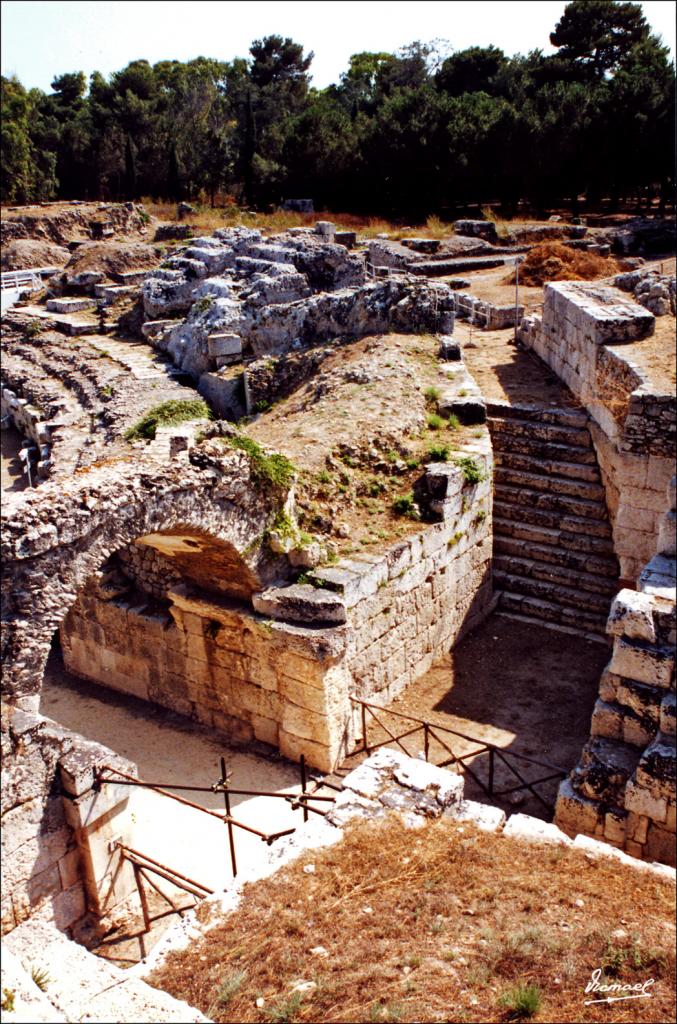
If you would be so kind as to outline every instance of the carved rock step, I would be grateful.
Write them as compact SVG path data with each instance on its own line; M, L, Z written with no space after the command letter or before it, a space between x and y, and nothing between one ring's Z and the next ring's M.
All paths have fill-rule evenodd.
M606 623L606 615L597 615L530 596L509 592L502 592L499 597L498 608L502 611L509 611L518 613L528 619L542 621L555 625L560 624L566 626L580 634L596 634L600 637L604 635Z
M551 622L529 614L521 614L498 605L495 613L513 621L528 624L535 624L561 634L563 633L582 638L588 641L602 644L608 648L609 644L607 635L600 633L596 626L594 631L588 632L580 628L574 628L558 622Z
M530 489L525 486L512 486L504 484L495 484L494 495L495 504L499 510L506 504L518 505L545 511L553 511L558 513L595 521L595 529L591 528L590 532L605 536L607 532L599 533L596 529L598 521L606 521L606 507L604 503L598 500L591 501L584 498L571 497L565 494Z
M540 424L552 424L583 429L587 429L588 417L586 413L580 410L554 407L550 408L536 405L518 404L510 404L498 402L487 402L487 414L493 419L502 419L528 421L534 421Z
M495 453L519 453L531 456L541 461L550 460L588 465L597 468L597 461L594 449L542 440L528 435L513 435L509 433L498 433L493 429L497 421L490 421L489 425L492 442Z
M579 589L603 596L609 605L618 588L616 579L595 574L576 568L567 568L563 566L537 560L534 552L531 550L532 557L513 557L506 555L494 554L493 567L495 576L499 573L532 580L539 580L556 586L560 585L570 589Z
M583 609L591 614L600 616L605 625L611 602L611 597L537 578L512 574L494 570L494 581L498 589L513 594L521 594L577 610Z
M536 421L512 419L500 419L494 418L489 421L489 426L492 437L496 436L499 441L498 447L502 447L501 440L507 438L521 438L526 437L532 440L559 444L587 449L592 449L592 443L587 426L581 427L571 427L558 424L541 423Z
M541 463L533 461L531 465L531 471L500 466L495 467L494 476L496 483L547 492L553 495L557 494L601 503L602 517L606 516L604 487L599 483L594 483L562 477L546 471L540 471Z
M528 454L522 454L512 451L504 451L494 450L494 461L495 467L504 467L515 470L522 470L526 472L546 474L574 480L578 480L593 483L599 483L601 478L597 466L574 462L560 461L553 459L540 459Z
M562 567L575 572L589 574L601 581L601 576L611 592L615 593L618 588L617 582L619 574L618 562L614 555L605 556L570 550L555 546L551 546L550 542L539 543L511 536L505 536L494 533L494 565L500 556L510 556L521 559L530 559L556 567ZM556 531L552 531L554 535L553 542L556 546L559 535ZM541 531L547 533L551 531Z
M588 503L591 507L590 512L577 506L584 505L581 500L561 498L537 492L513 489L499 486L495 489L494 510L496 514L502 517L575 533L581 533L591 537L608 538L612 537L610 525L607 520L602 518L600 506L595 503Z
M501 510L495 509L493 523L495 535L514 537L539 544L544 544L568 550L614 556L613 542L610 538L593 536L560 527L557 517L535 512L527 521L524 509L517 506L503 506ZM541 521L546 518L550 523Z

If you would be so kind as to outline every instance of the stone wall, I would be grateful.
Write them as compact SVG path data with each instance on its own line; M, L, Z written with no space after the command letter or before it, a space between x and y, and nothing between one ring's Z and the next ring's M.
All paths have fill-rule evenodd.
M389 700L431 667L470 628L478 623L491 607L491 459L487 437L476 457L484 479L468 486L459 467L430 466L430 512L443 521L431 524L377 556L360 555L308 573L308 582L271 587L252 596L253 606L187 586L169 588L167 608L124 596L105 601L91 588L82 590L60 629L66 667L76 674L173 709L244 741L256 739L275 746L292 760L304 753L309 763L328 771L350 747L354 732L349 694Z
M559 790L555 821L571 835L580 832L603 839L637 857L675 865L675 811L677 799L675 777L675 670L676 608L674 539L671 553L655 556L639 577L639 593L625 588L614 598L606 630L613 638L613 655L601 678L599 694L592 716L590 741L585 745L579 764ZM674 480L670 497L674 509Z
M3 935L31 917L52 923L60 930L70 934L82 926L90 910L100 915L130 894L134 882L120 866L118 854L108 850L108 839L124 831L124 811L130 791L120 793L110 786L105 794L92 793L93 766L106 763L133 773L136 768L108 749L87 741L40 716L3 707L2 844L3 876L2 923Z
M676 402L673 394L659 392L649 384L640 366L623 352L623 344L640 340L654 333L654 316L616 290L596 283L560 282L546 286L543 316L523 319L519 332L520 341L535 351L571 389L592 416L591 430L604 483L622 577L632 582L656 550L661 517L666 508L665 487L675 471Z
M512 304L498 306L490 302L462 292L454 291L453 295L455 314L461 319L469 320L478 326L488 330L496 330L511 327L521 322L524 316L524 306L516 306Z
M51 431L49 425L40 409L30 404L28 400L17 396L11 389L3 386L0 390L0 417L3 423L12 423L19 432L33 441L36 449L31 454L31 463L40 477L44 478L48 476L51 468Z

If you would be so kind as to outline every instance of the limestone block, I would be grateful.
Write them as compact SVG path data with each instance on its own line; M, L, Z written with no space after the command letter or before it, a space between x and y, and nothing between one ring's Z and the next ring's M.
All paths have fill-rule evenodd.
M665 513L659 521L658 536L658 549L659 553L669 556L674 557L677 552L677 515L673 509Z
M570 835L574 835L579 832L593 834L602 821L602 817L598 803L583 797L573 789L570 779L565 779L559 786L554 819L557 824Z
M340 594L306 584L296 584L285 587L273 587L252 596L253 607L259 613L275 619L318 624L340 624L345 622L347 617L345 597ZM317 570L324 573L331 570Z
M648 859L652 859L662 863L674 866L676 862L675 834L657 826L652 822L649 827L645 849L645 855Z
M664 823L667 818L667 799L663 797L655 797L645 788L630 780L625 787L624 802L626 810L632 811L638 815L647 817L657 822Z
M616 636L626 636L631 639L643 640L654 644L656 636L653 614L654 603L649 595L623 588L615 597L611 607L607 624L607 633Z
M676 732L675 724L676 708L676 694L673 692L665 695L662 700L660 710L660 728L661 732L668 736L674 737Z
M609 670L613 673L655 686L669 688L674 675L675 657L673 652L669 647L642 645L638 642L631 642L623 638L616 638Z
M504 836L529 842L546 843L556 843L564 845L571 845L571 839L553 823L548 823L525 814L520 813L509 816L503 831Z
M339 755L340 745L335 739L331 746L292 734L280 727L278 739L280 755L298 763L301 753L305 756L307 763L323 772L329 772L333 770Z
M457 821L469 822L484 831L496 832L503 828L506 821L506 815L500 808L469 800L462 800L458 806L445 813Z
M626 837L641 845L646 842L649 819L648 817L639 815L632 811L628 811L626 819Z
M604 823L604 836L608 841L616 843L624 844L626 837L626 821L627 815L620 811L609 811L605 814Z
M256 739L277 748L279 739L279 726L278 722L253 713L251 716L251 725Z
M623 736L623 711L618 705L610 704L598 699L595 704L592 715L591 724L591 735L620 740Z

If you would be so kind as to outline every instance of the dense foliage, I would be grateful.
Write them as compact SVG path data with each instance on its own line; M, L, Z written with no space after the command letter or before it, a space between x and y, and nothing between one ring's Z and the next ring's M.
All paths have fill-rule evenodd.
M313 197L318 208L421 217L469 203L500 201L507 213L523 198L540 208L569 199L573 207L580 192L593 201L604 195L613 199L658 187L665 198L672 184L674 141L674 70L665 47L651 33L638 4L596 0L569 2L550 39L558 51L550 57L538 51L509 58L496 47L474 47L443 57L435 47L414 43L397 53L358 53L338 83L320 91L309 85L310 54L292 40L273 35L253 43L248 58L226 62L200 57L189 62L136 60L107 80L100 74L70 73L54 79L51 94L26 89L14 78L2 80L2 200L17 203L53 198L130 199L145 195L172 200L228 194L241 204L262 208L288 197Z

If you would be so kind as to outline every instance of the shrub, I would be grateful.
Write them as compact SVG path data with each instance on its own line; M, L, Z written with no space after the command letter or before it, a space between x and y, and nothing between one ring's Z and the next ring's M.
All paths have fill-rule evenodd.
M268 454L257 442L250 438L242 435L237 435L222 439L232 446L245 452L249 457L254 480L261 485L271 487L275 489L288 489L293 481L295 470L293 463L285 456L279 453Z
M480 467L473 457L469 456L463 456L455 460L456 464L462 471L466 483L473 485L481 482L484 478Z
M437 445L431 445L428 450L428 456L431 462L447 462L449 459L450 450L448 445L439 444Z
M269 400L261 399L255 403L254 408L255 413L264 413L272 408L272 404Z
M219 988L216 998L218 1004L225 1007L228 1003L241 987L246 979L246 972L242 970L234 970L227 975Z
M408 517L414 519L419 519L420 515L414 501L412 494L398 496L392 503L392 509L395 514Z
M440 392L438 388L434 386L430 386L425 389L424 395L427 402L431 404L435 404L438 400L440 396Z
M520 983L507 991L500 997L499 1004L508 1010L510 1019L517 1020L529 1019L539 1010L541 999L539 986Z
M448 428L454 431L458 431L461 426L459 418L456 414L451 414L448 418Z
M175 425L190 420L206 418L213 418L210 409L202 399L190 399L188 400L171 400L154 407L149 410L131 427L125 432L124 436L127 441L146 440L154 440L156 435L157 427Z
M441 429L445 424L445 420L441 416L436 413L430 413L427 418L427 424L430 430L436 431Z

